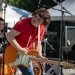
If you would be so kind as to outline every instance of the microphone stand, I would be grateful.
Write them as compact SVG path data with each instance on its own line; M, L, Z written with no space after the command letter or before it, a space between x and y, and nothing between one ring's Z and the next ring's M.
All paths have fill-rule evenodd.
M61 11L61 19L60 32L60 42L59 53L59 57L61 60L62 63L63 61L63 48L64 42L63 44L64 32L64 27L65 27L63 19L64 13L64 11ZM61 75L63 75L63 69L62 65L60 69L61 71ZM63 10L62 7L62 2L61 5L61 10Z
M47 38L46 38L42 41L44 41L44 54L43 54L45 58L46 56L46 45L48 44L50 48L54 51L55 50L51 44L47 41ZM45 64L44 67L44 74L46 70L45 69Z
M61 3L57 2L55 3L60 4L61 8L61 9L62 10L53 8L51 9L57 10L61 12L61 19L60 32L60 42L59 53L59 57L61 60L62 63L63 61L63 51L64 41L63 43L64 39L64 35L65 37L64 33L65 35L64 30L65 26L64 19L64 13L67 13L71 15L72 16L73 16L66 8L62 6L62 1L63 0L59 0L61 1ZM61 75L63 75L63 67L61 65Z
M43 54L45 58L46 56L46 43L44 39L44 49L43 52L44 50ZM45 68L46 68L44 63L44 74L46 70Z
M3 75L4 75L4 63L5 65L4 61L4 57L6 44L6 39L5 32L7 31L7 27L5 23L5 18L6 8L7 6L5 1L4 0L5 4L4 3L3 8L4 20L4 26L3 33L4 37L2 41L3 41Z
M73 14L69 12L66 8L62 6L62 9L66 11L66 13L70 14L71 16L75 16Z
M47 41L47 38L43 40L49 45L49 47L53 50L55 50L51 44Z
M63 62L63 55L64 43L66 43L62 41L64 41L65 31L64 33L65 28L64 17L64 13L66 13L62 10L65 10L69 15L73 16L66 8L62 6L62 0L60 0L61 2L60 7L61 5L61 11L62 9L61 14L61 19L60 32L60 46L59 57L61 58L61 62ZM63 67L61 65L61 75L63 75Z

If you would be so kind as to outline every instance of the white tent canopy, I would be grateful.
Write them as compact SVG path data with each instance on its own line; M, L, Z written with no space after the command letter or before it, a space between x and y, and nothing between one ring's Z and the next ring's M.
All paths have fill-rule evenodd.
M24 17L31 17L31 13L27 11L13 6L7 5L5 13L3 13L3 19L5 16L5 23L6 21L9 25L9 27L12 27L14 24L15 23L19 20L21 20L19 19L23 16Z
M64 17L63 17L64 20L66 20L66 21L75 21L75 0L66 0L64 2L62 2L62 7L64 7L66 10L68 10L66 11L67 13L64 13ZM51 16L51 18L53 20L56 21L56 20L61 20L61 16L62 16L61 11L58 11L61 10L61 4L57 5L57 6L53 7L54 9L51 8L47 10L48 10ZM69 11L71 14L68 13ZM55 10L55 9L58 9L58 10ZM68 12L67 11L68 11Z

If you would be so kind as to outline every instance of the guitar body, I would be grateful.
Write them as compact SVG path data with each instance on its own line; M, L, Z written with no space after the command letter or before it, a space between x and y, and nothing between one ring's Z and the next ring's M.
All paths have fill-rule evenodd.
M13 46L9 45L5 48L4 61L4 75L12 75L12 67L10 67L9 63L14 62L16 60L17 52L18 52ZM1 69L3 69L2 67Z
M58 65L61 65L61 62L60 61L48 60L48 59L43 59L43 58L41 58L39 59L39 58L37 58L38 54L37 50L30 50L30 51L28 51L27 55L26 54L23 55L23 54L20 53L13 46L9 45L6 47L6 49L5 49L5 54L4 54L4 62L5 64L9 64L7 66L13 66L13 65L16 65L16 66L22 64L22 65L29 66L29 63L28 63L30 59L29 59L29 56L32 56L33 59L35 59L33 56L35 56L36 57L36 59L38 59L35 61L35 64L32 65L34 66L34 73L35 75L43 75L43 69L41 63L37 63L37 60L38 60L38 62L44 62L49 64L58 64ZM63 66L71 67L71 66L74 67L74 65L73 64L70 64L66 62L63 62L63 64L62 64ZM18 52L19 53L19 58L17 59ZM6 67L7 69L5 71L9 72L9 71L7 71L8 67ZM37 64L37 66L34 65ZM35 70L36 68L37 70ZM28 55L29 55L29 56Z
M28 62L29 62L27 55L24 54L24 55L18 52L13 46L10 45L6 47L4 57L4 69L4 75L9 75L14 75L12 74L16 71L13 72L14 68L12 71L13 66L17 66L21 64L28 66ZM1 70L0 72L1 72L0 75L3 75L3 74L2 74L1 73L3 73L2 71L3 68L0 68Z
M4 59L5 64L8 64L15 61L16 59L17 54L18 52L13 46L9 45L8 45L5 50Z
M17 66L21 64L23 65L27 65L28 67L28 63L29 61L27 55L23 55L18 52L15 48L10 45L6 47L5 52L4 58L5 64L8 64L7 67L5 67L5 69L4 73L7 74L10 72L8 71L9 69L8 65L9 66L15 66L13 65ZM36 63L36 62L34 63L38 65L34 67L34 74L37 75L43 75L42 72L42 68L41 70L42 66L41 63ZM38 52L36 50L32 49L33 50L29 50L27 54L33 56L37 56L38 54ZM18 56L18 57L17 58L17 56ZM36 70L35 71L35 69L36 69ZM10 71L11 71L11 70L10 69ZM9 74L9 75L10 75L11 74Z

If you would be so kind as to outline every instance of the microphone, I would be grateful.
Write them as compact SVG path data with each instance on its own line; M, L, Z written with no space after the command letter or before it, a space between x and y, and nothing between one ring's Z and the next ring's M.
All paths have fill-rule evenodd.
M53 2L57 3L55 4L60 4L57 0L53 0Z

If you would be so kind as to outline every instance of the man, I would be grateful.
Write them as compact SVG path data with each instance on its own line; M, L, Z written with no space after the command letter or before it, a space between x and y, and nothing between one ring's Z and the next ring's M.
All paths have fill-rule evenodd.
M6 32L4 28L4 23L5 25L4 20L4 19L0 17L0 75L2 75L2 70L3 64L2 66L3 62L4 49L6 45L6 38L4 34L4 32Z
M0 18L0 53L3 53L2 46L2 42L4 42L4 39L3 41L4 37L3 31L4 29L4 22L3 18Z
M41 8L37 9L37 10L33 12L32 17L30 18L23 19L16 23L15 25L11 30L11 31L6 34L6 37L9 43L16 49L17 49L18 52L23 53L27 53L28 49L26 48L32 48L33 45L35 45L36 50L37 48L38 53L38 56L42 57L41 49L42 50L41 48L39 49L36 47L38 47L38 37L40 37L40 44L39 42L40 48L41 46L41 42L43 38L45 30L45 27L50 24L51 18L49 12L48 13L47 9L43 8ZM18 66L21 71L22 71L22 75L34 75L33 70L31 67L26 67L22 65L20 65ZM40 34L39 36L37 35Z

